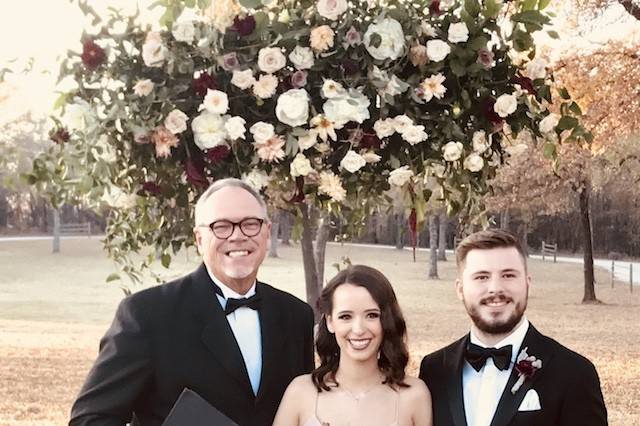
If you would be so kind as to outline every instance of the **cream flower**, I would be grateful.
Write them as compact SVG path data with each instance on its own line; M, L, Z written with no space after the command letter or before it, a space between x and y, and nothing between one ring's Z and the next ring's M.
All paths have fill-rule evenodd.
M241 117L237 116L234 116L227 119L224 126L230 140L234 140L239 139L245 139L245 135L246 131L245 125L246 121Z
M172 133L168 129L163 126L159 126L152 131L151 139L155 146L156 152L156 156L160 158L168 158L171 154L171 148L177 146L180 140Z
M262 74L259 78L253 85L253 93L260 98L264 99L271 98L276 92L278 84L278 79L274 75L268 74Z
M376 133L377 137L381 139L391 136L395 133L395 123L394 119L390 118L384 119L378 119L374 124L373 128Z
M160 33L156 32L148 32L145 41L142 47L142 57L146 66L151 67L160 67L163 65L167 51L166 47L163 45Z
M420 45L416 45L411 48L409 54L410 60L413 65L417 67L421 66L426 64L428 60L427 50L426 46Z
M370 117L369 109L370 99L362 93L354 89L350 89L347 95L340 97L328 99L322 107L327 118L333 122L336 128L340 128L348 122L353 121L361 124Z
M537 58L527 64L525 70L525 75L533 80L537 79L541 79L545 78L547 74L546 69L546 63L539 58Z
M504 94L498 97L494 105L494 110L500 117L504 118L516 111L517 107L517 100L515 96L510 94Z
M420 85L421 93L424 100L428 102L434 97L438 99L442 99L447 90L445 86L442 84L445 80L445 77L440 73L426 78Z
M449 26L448 33L448 40L452 43L457 43L466 42L469 37L469 30L464 22L460 22L458 23L454 23Z
M174 24L172 30L172 34L176 40L180 42L191 43L195 36L195 27L192 21L187 21L183 22Z
M490 145L487 139L486 135L484 130L474 132L472 139L472 144L474 152L478 154L482 154L488 149Z
M291 89L279 96L277 102L275 111L279 121L292 127L301 126L307 123L309 112L309 96L305 89Z
M324 25L315 28L311 30L310 37L310 42L311 48L319 52L325 51L334 46L334 32L328 25Z
M339 83L333 80L329 79L325 79L322 86L321 91L322 96L327 99L334 98L346 95L347 93L343 86Z
M463 163L464 164L464 168L473 172L477 172L481 170L484 166L484 161L482 157L476 153L472 153L466 157Z
M432 61L437 62L444 60L451 51L451 47L445 42L441 40L429 40L426 44L427 50L427 54L428 58Z
M275 135L265 141L260 142L256 141L255 144L255 148L260 159L266 162L277 162L285 157L285 153L283 149L282 149L285 143L284 139L280 136Z
M290 54L289 59L296 69L301 70L307 69L311 68L314 64L314 57L313 52L310 48L306 47L296 46Z
M227 112L229 105L228 97L227 94L221 91L217 90L208 89L205 97L202 104L200 105L199 110L205 109L209 112L215 114L224 114Z
M340 162L340 166L351 173L354 173L366 165L366 160L361 156L354 151L353 150L349 150Z
M210 5L204 12L205 16L210 19L214 27L220 32L224 34L229 27L233 24L234 18L240 14L242 10L237 0L212 0Z
M279 47L266 47L261 49L258 54L258 66L260 70L266 73L270 74L274 73L283 68L286 64L286 58Z
M382 157L378 155L373 152L369 151L362 154L362 158L368 163L376 163L380 161Z
M442 148L443 152L443 158L447 161L453 162L458 160L462 155L464 147L462 143L458 142L450 141Z
M428 137L427 133L424 130L425 127L422 125L413 125L407 127L402 133L402 138L406 141L411 145L415 145L427 139Z
M539 129L541 133L546 134L552 133L555 129L559 122L560 116L554 113L551 113L539 122Z
M324 171L320 173L319 179L320 183L319 182L318 193L328 195L331 199L337 202L342 202L346 197L346 191L342 185L341 178L330 171Z
M365 33L363 40L365 47L368 52L374 59L381 60L391 59L394 60L401 56L405 46L404 34L401 25L397 20L390 18L386 18L377 22L370 24ZM374 34L379 37L380 43L376 46L373 45L371 40Z
M311 163L307 157L300 153L298 153L291 163L290 168L290 173L292 177L307 176L313 169Z
M265 172L259 169L254 168L250 173L242 175L242 180L257 191L259 191L263 188L269 184L270 178Z
M317 4L317 9L320 16L333 21L337 20L347 9L348 5L346 0L319 0Z
M275 136L275 129L273 125L269 123L261 122L257 122L251 126L249 130L253 137L256 142L265 142L269 139Z
M323 115L319 114L312 118L310 122L311 126L314 126L314 133L319 136L325 143L329 137L335 141L337 138L334 127L334 124Z
M191 126L194 136L194 143L202 150L210 149L214 147L225 143L227 135L225 127L225 123L223 119L220 115L211 113L205 110L200 115L193 119Z
M301 151L304 151L314 146L317 142L317 134L314 130L310 130L304 135L298 137L298 146Z
M390 172L388 180L389 184L393 186L400 187L404 186L408 182L409 182L414 175L413 171L407 166L403 166Z
M174 109L169 113L165 119L164 124L165 126L171 133L176 134L182 133L183 131L187 130L187 125L188 117L185 113L178 109Z
M403 113L402 115L395 116L393 119L393 124L396 132L401 133L401 134L410 126L414 125L414 123L412 119Z
M242 71L234 70L232 76L231 83L237 87L243 90L250 88L256 81L254 77L251 69L247 69Z
M149 79L142 79L144 80L140 80L134 85L133 90L136 95L142 97L149 95L153 90L154 88L154 83Z

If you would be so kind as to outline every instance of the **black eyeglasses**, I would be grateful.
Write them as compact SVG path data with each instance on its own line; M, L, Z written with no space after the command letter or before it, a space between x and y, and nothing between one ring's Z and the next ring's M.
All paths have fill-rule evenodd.
M254 237L260 233L262 226L265 221L264 219L250 217L244 219L239 222L234 222L224 219L215 221L208 225L198 225L201 226L205 226L209 227L217 238L224 239L228 239L233 233L237 225L241 232L247 237Z

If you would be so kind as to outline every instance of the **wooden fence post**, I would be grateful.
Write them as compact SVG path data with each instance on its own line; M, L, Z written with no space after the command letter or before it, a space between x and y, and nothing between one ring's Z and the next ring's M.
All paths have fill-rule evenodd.
M612 290L614 288L615 272L615 260L612 260L611 265L611 286Z

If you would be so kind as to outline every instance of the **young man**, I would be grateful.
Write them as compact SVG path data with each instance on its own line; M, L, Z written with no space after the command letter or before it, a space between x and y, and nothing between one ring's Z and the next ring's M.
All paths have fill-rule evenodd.
M502 230L488 230L472 234L461 242L456 251L457 270L456 291L472 321L471 332L452 344L425 357L421 363L420 376L427 384L432 394L434 426L538 426L543 425L566 426L599 426L607 424L607 415L596 370L590 361L538 332L524 315L527 305L528 293L531 282L522 248L514 236Z
M204 263L193 273L170 283L139 292L122 300L112 325L102 340L99 355L72 409L70 425L123 425L131 421L133 425L160 425L185 387L194 391L239 425L265 426L271 424L286 387L292 379L313 369L313 314L310 307L291 295L255 280L269 244L270 230L265 203L258 193L241 181L234 179L216 181L200 198L196 206L194 234Z

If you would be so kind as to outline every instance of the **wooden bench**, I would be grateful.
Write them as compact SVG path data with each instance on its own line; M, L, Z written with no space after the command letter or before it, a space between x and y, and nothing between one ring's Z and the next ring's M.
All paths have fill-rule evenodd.
M557 243L555 244L546 243L542 240L541 252L543 262L545 259L545 255L553 256L553 262L556 263L557 249Z
M60 234L86 234L88 237L91 236L91 222L83 222L81 223L65 223L60 225Z

